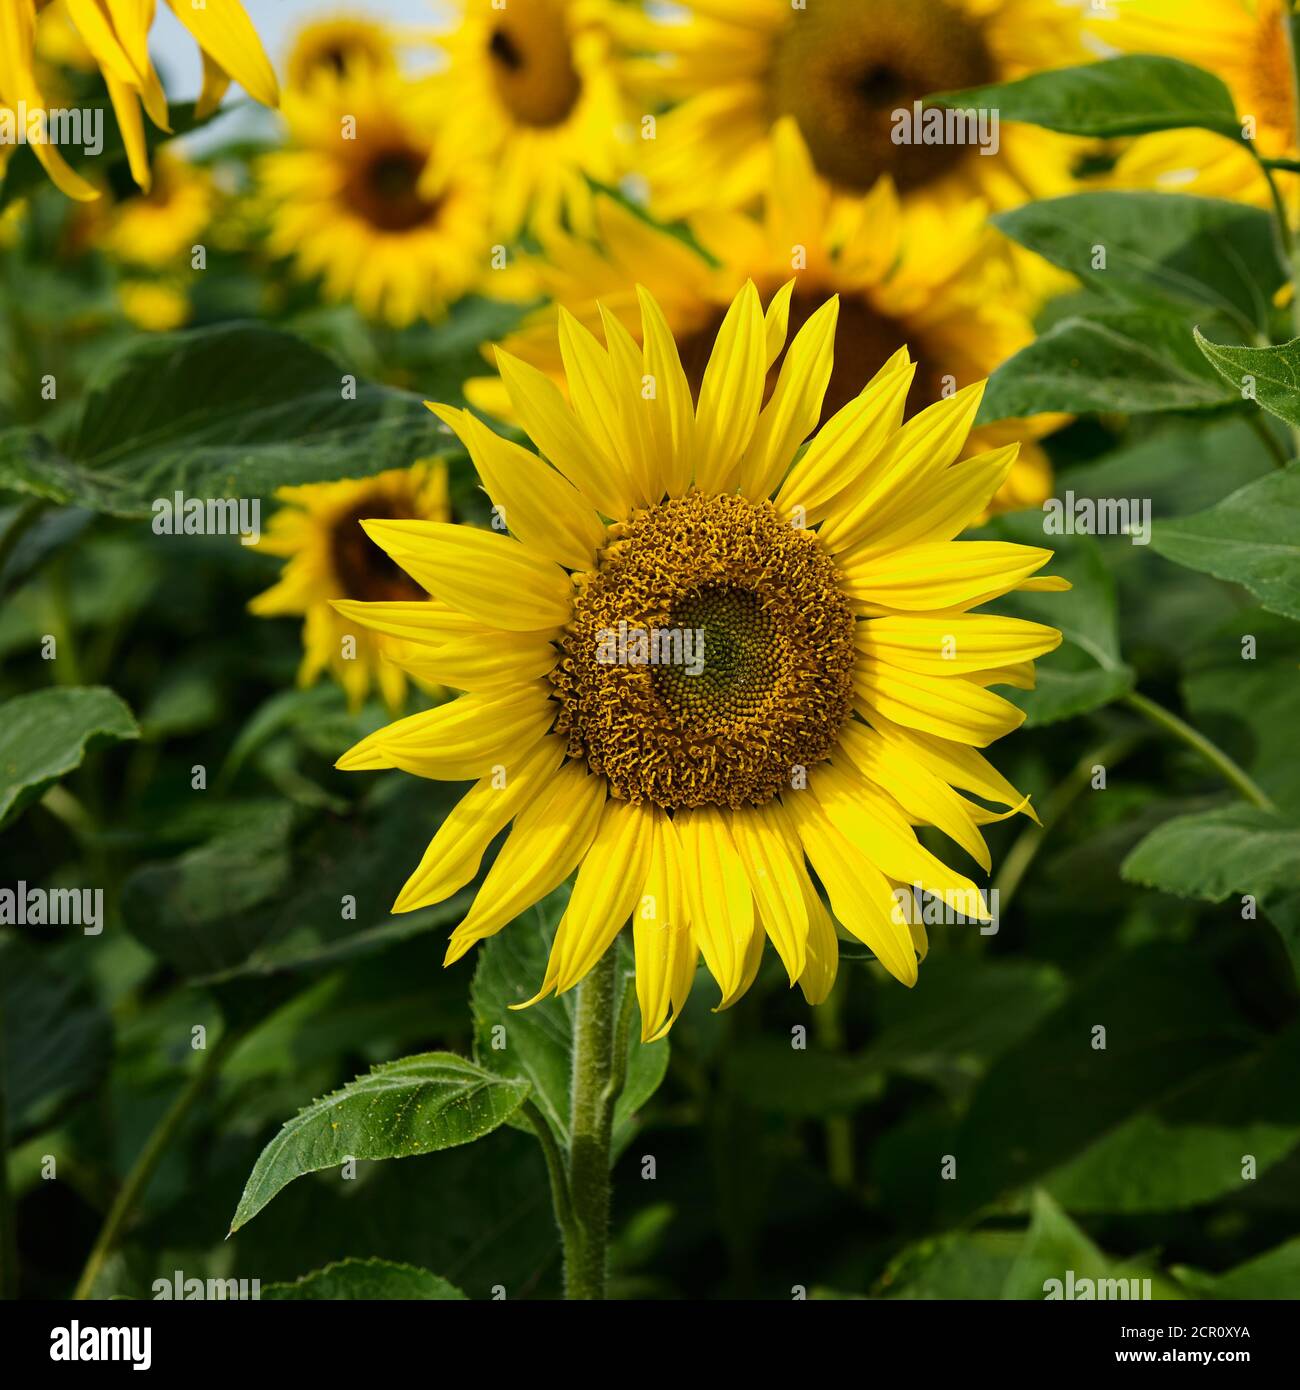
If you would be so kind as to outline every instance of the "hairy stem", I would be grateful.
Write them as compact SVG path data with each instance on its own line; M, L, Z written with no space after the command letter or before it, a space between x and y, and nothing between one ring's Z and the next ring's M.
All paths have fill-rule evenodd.
M566 1298L577 1300L601 1300L606 1295L608 1234L610 1207L610 1161L613 1113L623 1067L615 1059L617 1028L615 1016L616 946L612 946L579 984L574 1038L569 1163L569 1192L572 1209L572 1235L566 1240L565 1261Z

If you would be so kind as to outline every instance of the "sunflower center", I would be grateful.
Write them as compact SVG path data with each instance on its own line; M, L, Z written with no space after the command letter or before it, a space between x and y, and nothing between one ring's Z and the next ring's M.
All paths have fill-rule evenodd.
M612 529L598 569L582 578L560 660L551 675L562 705L556 727L567 735L570 754L607 779L613 796L670 809L708 805L735 807L764 803L829 754L850 708L854 621L831 561L812 533L782 523L771 506L732 494L709 496L694 492L642 511Z
M335 579L347 598L371 601L404 601L425 599L428 594L368 537L360 524L362 520L412 519L385 500L360 503L336 519L331 529L329 549Z
M581 93L581 82L573 62L570 38L562 9L548 0L531 0L526 6L512 6L495 19L488 43L488 59L497 94L514 119L523 125L544 128L562 124L574 109Z
M836 184L863 191L888 172L904 192L936 179L962 160L970 147L956 144L894 144L892 137L895 110L910 110L914 101L936 92L979 85L995 80L997 70L978 22L947 0L819 0L816 5L795 12L779 40L771 72L772 118L788 114L796 118L819 173Z
M377 151L359 165L348 181L345 191L347 204L375 228L387 232L406 232L428 224L436 218L439 208L439 200L422 195L419 186L427 158L413 148L393 147Z

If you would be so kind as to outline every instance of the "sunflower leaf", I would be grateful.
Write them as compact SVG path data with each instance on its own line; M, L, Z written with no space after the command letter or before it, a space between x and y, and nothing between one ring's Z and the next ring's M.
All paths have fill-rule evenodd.
M281 1282L269 1284L261 1290L261 1299L276 1301L327 1300L423 1300L456 1301L467 1298L459 1288L427 1270L410 1265L374 1258L367 1259L349 1258L308 1273L292 1283Z
M1217 409L1240 401L1239 392L1218 378L1197 352L1188 327L1179 316L1164 310L1114 310L1063 320L998 367L990 378L977 423L1034 415L1043 411L1142 413Z
M1230 90L1216 75L1175 58L1152 55L1125 55L1101 61L1031 74L1015 81L928 96L926 103L949 108L995 108L1002 120L1032 124L1065 134L1101 138L1121 137L1181 128L1203 128L1244 143L1242 127Z
M159 517L155 503L181 493L188 499L269 499L279 486L370 475L409 464L429 453L462 454L425 408L418 394L357 379L348 367L285 331L254 323L239 322L135 339L93 383L62 451L31 431L14 428L0 432L0 486L126 518Z
M1300 826L1263 809L1245 805L1232 805L1167 820L1139 843L1120 866L1123 879L1181 897L1195 897L1218 903L1244 893L1260 899L1291 889L1300 879Z
M1181 308L1192 306L1228 316L1249 332L1267 326L1272 297L1289 276L1277 255L1272 219L1265 211L1221 199L1164 193L1102 191L1077 194L1032 203L994 216L993 221L1007 236L1075 276L1086 289L1108 298L1147 306L1162 302Z
M1300 621L1300 461L1247 484L1207 511L1158 523L1153 527L1152 548L1171 561L1247 587L1266 609Z
M8 822L67 773L80 766L86 754L106 744L139 737L139 730L129 709L116 693L104 687L50 689L19 695L0 706L0 826Z
M474 1141L497 1129L521 1106L531 1090L527 1082L503 1078L450 1053L424 1053L381 1065L299 1112L262 1151L244 1189L230 1229L233 1233L260 1212L281 1189L298 1177L355 1160L378 1160L427 1154Z
M1300 426L1300 337L1276 346L1257 347L1225 345L1209 342L1196 327L1193 332L1195 342L1215 370L1246 399L1256 400L1267 411L1292 425Z

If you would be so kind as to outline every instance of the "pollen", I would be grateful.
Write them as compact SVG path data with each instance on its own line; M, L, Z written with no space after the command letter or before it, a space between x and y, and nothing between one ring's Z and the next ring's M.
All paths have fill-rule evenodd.
M850 709L855 619L839 587L836 568L813 533L782 522L772 505L733 495L690 494L641 511L613 528L596 570L580 577L574 611L552 679L561 705L556 727L568 738L569 753L607 779L612 796L669 809L707 805L733 807L762 804L830 754ZM653 665L613 664L600 660L602 637L620 626L692 634L697 642L679 642L678 650L702 650L702 663Z

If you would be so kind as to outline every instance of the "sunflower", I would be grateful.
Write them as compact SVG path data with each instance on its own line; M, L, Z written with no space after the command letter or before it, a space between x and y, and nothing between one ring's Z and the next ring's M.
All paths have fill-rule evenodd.
M54 17L62 24L70 18L102 73L120 127L132 175L142 188L150 188L150 171L140 106L157 127L170 130L167 100L147 48L155 10L154 3L100 3L84 0ZM199 44L203 61L203 85L195 113L200 119L215 110L233 77L256 100L271 107L279 103L276 78L255 31L238 0L207 0L200 6L188 0L166 0L173 13ZM48 104L34 69L37 28L48 0L4 0L0 5L0 105L44 111ZM98 190L69 166L54 144L36 143L31 147L55 184L67 195L86 202L99 196Z
M375 683L392 713L406 704L407 675L392 662L404 649L399 637L357 629L353 610L364 606L374 628L384 609L421 607L424 591L368 539L359 519L376 518L398 523L446 523L451 516L446 465L438 458L365 478L281 488L275 495L283 503L255 548L289 560L278 583L249 601L249 611L259 616L303 615L303 657L299 671L299 686L311 686L327 668L345 691L351 709L358 709Z
M1286 10L1283 0L1115 0L1090 18L1091 31L1108 45L1123 51L1169 55L1216 73L1230 89L1238 112L1255 120L1254 147L1263 158L1296 158L1300 153L1296 137L1296 90L1285 30ZM1236 143L1205 131L1187 129L1156 133L1133 141L1121 152L1105 182L1117 187L1165 189L1238 199L1262 206L1270 204L1268 184L1255 157Z
M210 172L171 152L163 152L155 162L153 183L147 193L130 184L94 205L86 214L96 245L120 262L157 269L168 266L183 257L187 259L209 224L216 204L216 189Z
M274 254L292 257L303 276L323 276L326 297L352 301L363 314L401 327L421 316L436 317L482 275L489 263L487 224L490 194L485 172L468 160L448 158L455 145L437 127L438 100L434 84L364 74L323 94L287 94L284 109L291 136L290 148L266 155L259 163L260 185L272 212L268 244Z
M171 280L129 280L122 281L117 290L118 301L124 315L132 324L146 332L170 332L182 326L189 320L191 310L190 301L183 288Z
M1054 0L824 0L796 8L787 0L683 0L666 15L659 7L621 17L618 26L623 46L635 53L624 64L625 81L653 103L678 103L658 119L653 141L647 141L646 171L656 212L671 219L711 204L742 206L758 196L768 180L772 127L786 114L797 121L817 169L839 191L862 194L888 174L903 195L963 200L976 193L998 208L1068 190L1070 141L1032 127L1002 128L999 157L984 157L975 146L899 144L892 139L894 113L932 93L1011 80L1032 71L1083 59L1078 13Z
M627 112L611 58L605 0L516 0L504 7L487 0L461 0L458 25L439 40L448 57L446 108L451 140L493 164L495 219L499 234L510 236L526 225L551 226L564 218L584 226L589 214L589 177L611 183L623 172L629 146Z
M397 71L395 44L390 31L382 24L359 17L339 15L322 18L305 25L297 32L286 64L287 86L294 90L310 91L352 78L362 72L389 74Z
M602 303L636 339L641 331L636 285L644 282L656 297L675 336L692 395L698 395L714 338L736 289L752 278L765 302L796 272L788 309L792 328L802 326L831 293L840 296L834 367L823 401L823 421L844 406L904 342L917 365L906 407L908 415L981 378L1034 339L1030 306L1004 258L1002 240L989 226L979 199L942 214L927 204L904 209L888 176L863 198L835 199L827 182L817 175L797 126L787 117L773 131L773 176L759 215L721 211L699 214L688 225L703 254L607 197L597 198L595 217L597 241L557 233L541 239L544 254L525 264L552 305L532 313L504 345L509 352L544 370L562 385L564 376L555 329L557 306L563 306L591 330L599 329ZM1041 503L1050 492L1051 466L1036 439L1066 418L1055 415L979 427L968 438L968 454L1019 438L1020 456L994 501L997 511ZM467 397L479 408L517 424L500 378L478 378L467 385ZM768 371L768 390L779 377L779 360Z
M518 414L544 458L496 435L466 411L430 406L461 437L510 536L423 521L366 520L364 530L433 600L354 607L351 615L422 649L415 670L467 693L449 704L377 730L338 760L342 770L399 769L432 779L479 779L444 822L393 908L405 912L445 899L472 879L491 840L514 823L446 954L450 964L578 871L537 998L569 989L595 964L631 917L644 1038L661 1036L680 1012L701 954L729 1006L753 982L766 936L810 1002L824 1000L838 968L836 921L902 983L914 984L927 939L894 890L916 886L975 919L987 916L978 888L921 846L912 826L934 824L988 868L980 824L1028 806L977 750L1021 723L1024 714L989 687L1033 685L1033 659L1060 643L1054 628L971 611L1012 589L1068 587L1036 573L1052 556L1045 548L954 539L1002 484L1016 457L1014 444L958 462L984 383L974 383L900 423L916 367L897 352L850 402L817 429L833 366L838 300L824 302L798 330L765 406L766 372L786 347L789 295L777 295L765 318L753 283L743 286L724 316L694 405L685 369L659 304L640 290L641 348L611 311L604 314L605 346L563 310L558 327L571 407L547 375L502 351L498 362ZM612 635L632 636L625 653L659 651L660 661L615 658Z

